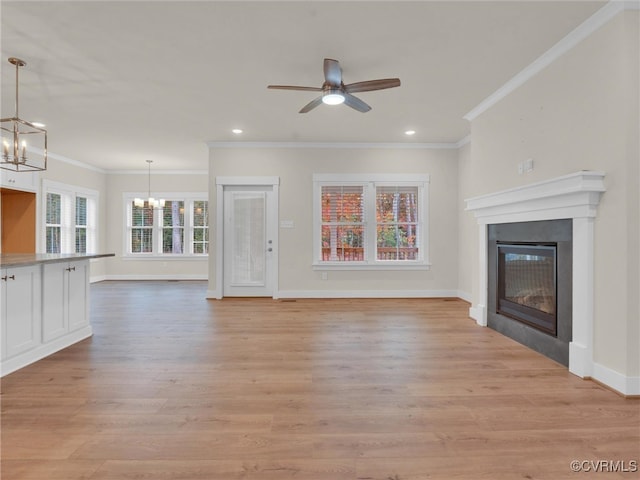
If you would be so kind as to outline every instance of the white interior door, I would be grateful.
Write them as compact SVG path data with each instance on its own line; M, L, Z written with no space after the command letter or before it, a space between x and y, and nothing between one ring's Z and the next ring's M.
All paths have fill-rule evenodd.
M223 249L223 296L263 296L272 297L274 293L274 272L277 248L276 244L277 210L273 186L269 185L246 186L236 185L224 186L223 201L224 230Z

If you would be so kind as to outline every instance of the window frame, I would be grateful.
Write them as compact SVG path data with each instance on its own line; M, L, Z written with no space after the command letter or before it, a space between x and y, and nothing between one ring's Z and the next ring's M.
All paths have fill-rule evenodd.
M173 227L165 227L163 223L162 208L154 209L153 214L153 224L150 228L152 232L152 252L131 252L132 232L134 228L142 228L132 226L132 206L135 198L144 198L148 197L148 192L124 192L123 197L124 222L123 229L123 260L196 260L208 258L211 245L210 236L208 236L208 253L194 253L194 228L206 228L209 232L210 224L210 216L206 226L194 226L194 203L198 201L207 202L207 214L210 215L208 192L154 192L155 198L163 198L165 202L174 201L184 202L184 225L180 226L183 230L183 253L163 253L163 230Z
M426 174L313 174L313 247L312 270L428 270L430 266L428 250L429 244L428 200L430 176ZM322 260L322 243L321 239L322 217L321 192L323 186L362 186L364 198L364 253L362 261L329 261ZM397 187L418 187L418 222L420 233L417 244L418 248L418 260L380 260L376 259L377 242L376 187Z
M99 220L99 192L96 190L44 179L42 183L42 211L41 215L43 228L41 228L42 242L45 252L47 248L47 227L60 227L60 254L71 254L78 253L91 255L97 253L99 249L99 234L98 230ZM86 252L76 252L76 197L81 197L87 199L86 212L86 220L87 224L83 227L86 233ZM60 215L60 224L47 224L47 206L49 193L60 195L61 210Z

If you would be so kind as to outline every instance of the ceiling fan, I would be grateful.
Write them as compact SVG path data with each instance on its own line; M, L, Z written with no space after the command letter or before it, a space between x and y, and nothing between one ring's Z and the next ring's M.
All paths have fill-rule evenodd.
M320 96L311 101L300 110L299 113L306 113L323 103L331 105L337 105L343 103L356 110L363 113L371 110L370 106L360 99L351 94L353 93L362 92L391 88L400 86L400 79L396 78L381 79L357 82L345 85L342 78L342 70L338 61L326 58L324 60L324 73L325 81L321 87L288 86L289 85L270 85L266 88L274 89L310 91L323 92Z

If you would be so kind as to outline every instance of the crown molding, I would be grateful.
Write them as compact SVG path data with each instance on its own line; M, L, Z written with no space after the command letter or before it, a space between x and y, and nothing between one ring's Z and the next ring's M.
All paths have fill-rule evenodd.
M333 148L348 149L455 149L459 148L458 142L448 143L396 143L336 142L221 142L209 141L206 145L211 148L290 148L329 149Z
M456 148L460 148L471 142L471 134L469 134L459 140L455 143L456 147Z
M640 10L640 0L627 1L621 0L612 0L596 12L528 66L513 77L497 90L464 116L463 118L469 121L473 121L480 115L525 83L612 19L621 12L627 10Z
M46 156L50 159L52 159L76 166L82 168L104 174L108 172L107 170L97 167L81 161L76 160L48 151ZM28 151L31 151L40 155L44 155L44 150L38 148L32 147L28 147Z
M208 170L155 170L151 172L151 175L208 175ZM120 175L149 175L149 170L106 170L104 173L111 175L117 174Z

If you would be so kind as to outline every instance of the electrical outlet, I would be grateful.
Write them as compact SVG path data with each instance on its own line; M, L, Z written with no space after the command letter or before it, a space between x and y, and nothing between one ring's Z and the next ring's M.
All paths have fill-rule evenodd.
M328 272L321 272L321 280L328 280Z

